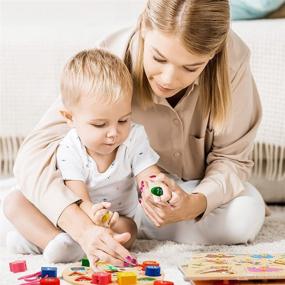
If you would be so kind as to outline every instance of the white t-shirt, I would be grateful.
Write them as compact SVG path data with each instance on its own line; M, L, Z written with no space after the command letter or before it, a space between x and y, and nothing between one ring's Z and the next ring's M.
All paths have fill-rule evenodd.
M71 129L63 139L60 144L57 150L57 166L61 173L64 180L78 180L82 181L87 185L90 199L94 204L103 201L107 201L112 203L111 210L116 211L121 215L130 217L134 217L138 203L138 197L136 183L134 177L147 168L157 163L159 156L150 146L146 133L143 126L133 123L131 127L130 133L126 140L119 146L115 159L106 171L102 173L98 172L96 163L91 156L89 156L78 135L75 129Z

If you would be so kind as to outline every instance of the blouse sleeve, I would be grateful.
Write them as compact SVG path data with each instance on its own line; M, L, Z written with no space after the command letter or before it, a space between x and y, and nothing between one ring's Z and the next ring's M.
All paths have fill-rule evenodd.
M47 111L37 125L25 139L19 151L14 167L14 174L20 189L26 198L30 201L52 222L56 225L59 218L65 208L80 199L64 185L60 171L56 169L56 150L61 140L65 135L69 129L59 112L62 107L61 101L59 98Z
M254 141L261 118L261 105L257 89L250 69L249 56L249 51L247 55L243 60L239 68L232 78L231 82L232 102L232 108L227 122L223 131L216 133L214 129L214 138L211 152L207 155L207 164L205 177L196 188L194 193L203 193L207 199L207 207L204 216L219 206L228 202L232 199L240 194L244 189L243 181L247 180L253 166L253 162L250 158L250 154L253 148Z

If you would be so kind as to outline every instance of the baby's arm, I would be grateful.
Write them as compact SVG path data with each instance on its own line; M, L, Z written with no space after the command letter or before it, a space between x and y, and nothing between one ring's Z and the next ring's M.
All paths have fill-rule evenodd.
M159 202L166 202L170 200L172 196L170 189L163 183L161 182L156 182L156 176L160 174L161 172L159 168L155 165L153 165L140 172L136 177L139 188L141 192L146 191L147 191L153 195L153 197L154 201Z
M88 194L87 188L84 182L83 181L75 180L66 180L65 185L74 193L79 197L80 197L82 201L79 206L90 218L96 225L109 227L117 222L119 216L117 212L114 213L108 210L109 207L110 209L111 203L107 202L103 202L95 204L92 203Z

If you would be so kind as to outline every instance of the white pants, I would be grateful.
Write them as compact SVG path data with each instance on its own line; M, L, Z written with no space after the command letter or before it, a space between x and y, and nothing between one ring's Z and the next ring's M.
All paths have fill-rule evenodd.
M259 192L249 183L245 183L245 190L242 194L226 204L214 210L198 222L192 221L186 221L157 228L151 222L141 209L140 220L139 238L155 239L160 240L169 240L184 243L211 244L231 244L246 243L254 240L261 228L264 222L265 212L265 204ZM6 237L7 232L14 229L14 228L4 215L1 208L0 221L0 245L5 245ZM189 181L179 185L187 192L191 192L200 181Z
M148 239L169 240L183 243L210 244L233 244L246 243L254 240L263 225L265 217L265 204L260 194L255 187L248 183L245 183L245 191L238 197L214 210L198 222L191 220L168 225L158 228L150 221L143 211L141 211L141 223L139 231L139 237ZM192 191L200 181L189 181L179 185L188 193Z

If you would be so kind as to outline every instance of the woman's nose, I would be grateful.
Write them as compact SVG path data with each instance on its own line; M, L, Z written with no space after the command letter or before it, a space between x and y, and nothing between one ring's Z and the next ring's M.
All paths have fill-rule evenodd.
M172 86L175 80L176 73L174 68L170 66L164 69L161 75L161 82L160 82L163 86L163 87L167 88L171 88L171 84Z

